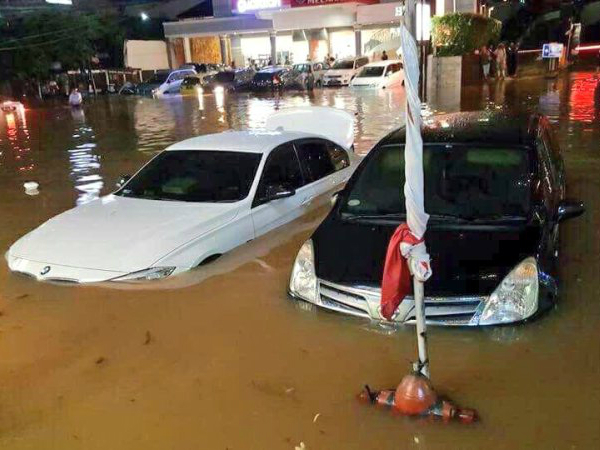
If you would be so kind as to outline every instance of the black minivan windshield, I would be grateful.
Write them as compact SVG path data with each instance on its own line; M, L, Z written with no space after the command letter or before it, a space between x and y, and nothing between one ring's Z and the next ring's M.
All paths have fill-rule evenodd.
M262 154L253 153L220 151L183 150L179 151L166 151L158 155L152 160L115 195L145 199L211 203L234 202L244 199L248 194L257 170Z
M529 151L523 148L503 148L463 145L425 145L423 151L425 211L433 217L451 217L469 220L501 218L527 218L530 209L531 195L531 168ZM349 190L340 209L341 217L382 216L402 216L405 212L405 199L403 189L405 180L404 145L388 145L375 150Z

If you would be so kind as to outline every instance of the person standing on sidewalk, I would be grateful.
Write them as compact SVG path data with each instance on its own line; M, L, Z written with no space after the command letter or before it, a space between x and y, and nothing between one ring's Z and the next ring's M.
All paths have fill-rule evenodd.
M505 44L501 43L498 47L495 53L496 58L497 78L500 79L504 79L506 76L507 56Z
M480 63L482 68L484 80L488 80L489 78L491 59L490 51L488 50L487 46L484 45L480 50Z
M507 63L507 68L508 76L512 77L516 77L517 67L518 49L515 43L513 42L508 46Z

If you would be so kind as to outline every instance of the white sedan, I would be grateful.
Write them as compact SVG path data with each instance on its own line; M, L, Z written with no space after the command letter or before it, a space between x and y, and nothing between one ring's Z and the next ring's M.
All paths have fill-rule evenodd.
M310 209L326 202L347 181L353 168L350 152L353 142L353 116L343 111L321 106L280 111L269 118L265 131L232 131L192 138L173 145L152 159L114 193L60 214L18 240L6 254L10 270L28 275L40 280L82 283L108 281L137 281L163 278L207 263L224 253L300 216Z

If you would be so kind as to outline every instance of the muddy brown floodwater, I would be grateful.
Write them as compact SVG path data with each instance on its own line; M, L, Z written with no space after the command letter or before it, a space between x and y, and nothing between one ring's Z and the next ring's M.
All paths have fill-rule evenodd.
M507 82L466 90L457 104L441 103L429 107L428 113L449 109L538 108L550 116L558 130L568 172L568 195L586 201L588 213L562 227L561 278L562 295L558 307L533 324L485 329L430 329L431 376L440 390L465 406L477 407L484 420L475 426L433 424L397 417L357 403L355 396L366 382L378 387L393 387L407 371L416 351L412 327L390 332L367 322L321 311L303 309L286 297L286 285L295 253L325 212L321 211L233 251L209 267L141 288L113 289L102 286L79 287L42 284L10 273L3 258L0 264L0 447L4 449L175 449L262 450L291 449L303 442L307 450L394 449L468 449L493 448L588 449L600 447L600 102L598 74L578 72L556 80L537 79ZM0 252L4 253L12 242L53 215L111 191L120 174L130 173L171 142L199 134L246 127L258 128L273 109L295 105L331 105L357 113L357 151L364 154L378 138L403 121L403 90L353 94L348 88L279 97L235 95L164 99L110 97L88 102L79 113L57 104L27 110L24 117L0 115ZM40 182L41 192L36 198L25 195L21 184L31 179Z

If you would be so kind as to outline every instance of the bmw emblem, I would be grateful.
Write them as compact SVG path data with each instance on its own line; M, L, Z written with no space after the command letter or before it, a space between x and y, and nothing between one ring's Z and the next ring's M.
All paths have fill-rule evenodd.
M43 275L41 276L48 274L50 272L51 268L50 266L46 266L41 270L40 275Z

